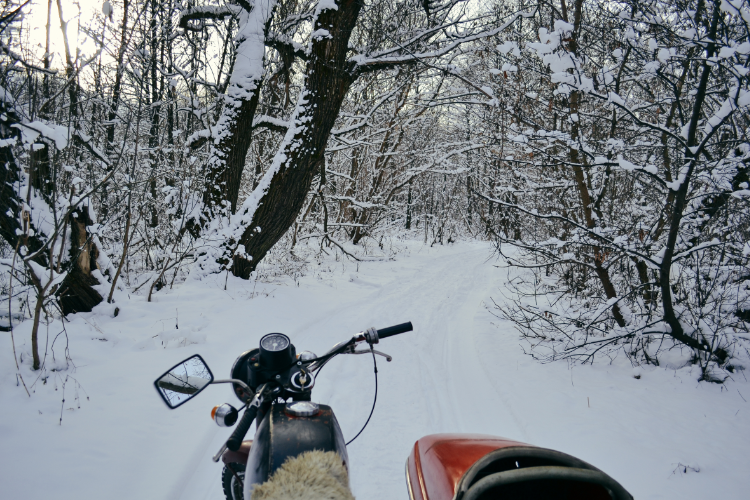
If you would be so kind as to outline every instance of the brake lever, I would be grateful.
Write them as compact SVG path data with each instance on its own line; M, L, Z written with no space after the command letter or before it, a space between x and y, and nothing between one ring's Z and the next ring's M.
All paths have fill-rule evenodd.
M355 350L353 345L351 348L343 352L342 354L368 354L373 353L385 357L388 362L392 362L392 356L382 352L373 349L371 350Z
M320 369L327 361L336 355L341 354L364 354L372 352L381 356L385 357L388 362L393 361L390 355L372 349L373 345L379 342L378 330L372 327L364 331L354 335L350 340L337 343L334 347L325 354L311 361L307 366L308 370L313 373ZM355 345L362 342L367 342L372 350L355 351ZM335 352L344 345L347 345L340 352Z

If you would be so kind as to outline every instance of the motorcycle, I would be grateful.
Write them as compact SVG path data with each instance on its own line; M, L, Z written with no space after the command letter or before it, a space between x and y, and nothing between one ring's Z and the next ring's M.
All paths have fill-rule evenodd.
M282 472L290 460L316 450L337 456L347 475L349 463L346 447L363 432L373 414L377 397L377 355L392 361L392 357L373 348L380 340L414 330L410 322L378 330L372 327L336 345L321 357L307 351L298 353L287 335L273 332L262 337L257 348L242 353L234 362L228 379L215 379L206 362L197 354L177 364L154 382L157 391L170 410L179 407L213 384L229 383L245 408L243 414L227 402L211 410L212 419L221 427L236 426L228 440L213 457L214 462L223 461L222 486L227 500L250 500L254 489L270 483L276 473ZM485 500L497 498L529 498L611 500L632 500L632 496L615 480L590 464L564 453L493 436L469 434L434 434L419 438L406 461L405 473L409 500ZM370 415L359 433L347 443L331 407L312 402L311 395L317 374L332 358L344 354L370 354L375 368L375 395ZM257 424L253 441L244 439L254 420ZM369 348L356 349L365 343Z

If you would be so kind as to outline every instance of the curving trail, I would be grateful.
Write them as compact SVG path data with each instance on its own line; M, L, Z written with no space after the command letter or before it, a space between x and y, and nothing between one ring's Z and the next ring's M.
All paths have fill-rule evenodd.
M486 246L465 246L460 250L437 256L386 283L375 297L361 305L361 314L377 317L386 312L393 322L410 319L415 327L415 331L381 342L381 349L395 357L391 364L379 363L382 387L373 423L350 449L355 492L382 491L384 498L404 497L403 463L414 442L423 435L438 432L468 432L497 434L519 438L527 437L512 410L491 380L499 374L482 364L478 351L485 347L475 335L478 330L490 328L485 303L496 288L497 271L488 260L491 256ZM355 463L375 464L375 474L370 466L357 470ZM491 401L492 411L482 411L482 402ZM336 385L346 392L350 384L337 380Z
M393 260L355 263L329 259L311 263L308 275L297 281L281 277L276 284L248 282L215 277L157 293L152 303L124 293L116 297L120 313L114 318L113 305L100 306L95 312L73 316L57 346L68 347L75 366L51 373L46 384L37 379L31 399L17 386L9 336L0 337L0 498L112 499L221 500L220 466L210 460L232 431L216 427L208 416L214 404L236 401L228 386L214 386L176 411L167 411L154 391L152 381L182 359L200 352L217 377L226 377L235 358L269 332L285 332L299 349L321 354L336 343L370 326L380 328L411 320L416 331L383 340L376 348L393 356L391 364L378 356L379 386L377 406L369 426L349 448L352 489L359 500L407 498L403 464L417 438L439 431L493 434L570 453L608 472L639 498L670 499L745 498L750 488L746 456L750 435L750 386L742 372L724 385L698 384L689 369L646 368L637 381L626 358L572 368L564 362L542 365L523 354L516 331L484 306L499 298L508 274L486 243L465 243L433 248L407 241ZM316 381L313 400L333 406L346 438L356 435L370 412L375 387L370 356L340 356L326 366ZM18 352L28 352L29 323L24 323L15 332ZM24 379L30 384L38 377L24 364ZM54 322L49 328L51 343L62 327Z
M345 273L327 291L317 287L319 303L294 303L294 324L278 326L267 331L281 331L290 336L299 350L310 349L320 354L335 343L368 326L383 327L411 320L416 331L383 340L377 349L394 356L391 364L378 356L379 382L378 401L372 420L361 436L349 447L352 487L359 498L372 498L370 492L377 491L384 498L400 498L406 495L403 473L403 463L414 441L423 435L438 432L482 432L521 437L525 435L508 405L505 412L465 411L486 400L503 401L489 378L496 376L482 364L476 351L481 348L474 335L478 323L488 328L485 302L497 286L495 269L489 260L492 251L485 245L465 245L456 248L422 249L418 264L403 268L397 263L361 263L354 273ZM341 356L325 367L317 380L312 399L333 406L347 440L358 432L370 412L374 386L371 356ZM217 471L205 461L216 452L227 432L214 432L199 445L205 458L202 462L188 461L182 480L173 491L173 498L184 500L221 498Z

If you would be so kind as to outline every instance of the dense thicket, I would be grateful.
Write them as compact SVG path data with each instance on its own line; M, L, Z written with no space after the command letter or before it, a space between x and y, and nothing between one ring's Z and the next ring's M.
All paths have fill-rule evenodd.
M508 262L533 270L510 285L512 305L503 309L529 339L535 353L548 359L567 355L590 361L596 354L624 352L636 362L700 363L706 378L722 379L711 371L718 365L733 371L732 356L747 356L748 264L748 132L750 96L748 92L748 9L742 2L631 2L599 6L579 0L567 9L541 8L498 48L503 53L502 82L496 89L501 103L485 121L499 131L499 168L506 170L505 183L483 191L482 197L514 217L514 228L494 232L499 246L509 243L517 249Z
M107 1L73 33L67 4L47 0L48 26L35 32L24 18L29 4L6 2L0 15L2 109L0 222L4 328L29 315L37 326L51 316L90 309L120 288L149 295L189 274L228 272L247 279L272 248L280 261L302 259L294 250L303 242L355 259L386 237L409 232L430 244L447 244L458 238L490 239L519 271L504 292L511 299L498 312L516 323L534 354L544 359L625 354L636 363L699 363L705 378L718 380L747 358L749 296L748 73L750 7L746 0L720 1L526 2L303 0L212 1L140 0ZM63 46L49 46L54 31L63 32Z

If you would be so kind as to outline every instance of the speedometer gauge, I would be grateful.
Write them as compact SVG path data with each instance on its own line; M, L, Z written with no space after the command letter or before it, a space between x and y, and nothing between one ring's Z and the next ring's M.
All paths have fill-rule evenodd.
M293 364L296 353L294 347L286 335L279 333L270 333L261 338L260 343L260 364L262 368L266 370L279 371L288 369Z
M290 342L289 338L282 334L277 333L273 333L267 335L263 337L260 344L263 349L267 351L274 352L281 351L285 349L289 346Z

